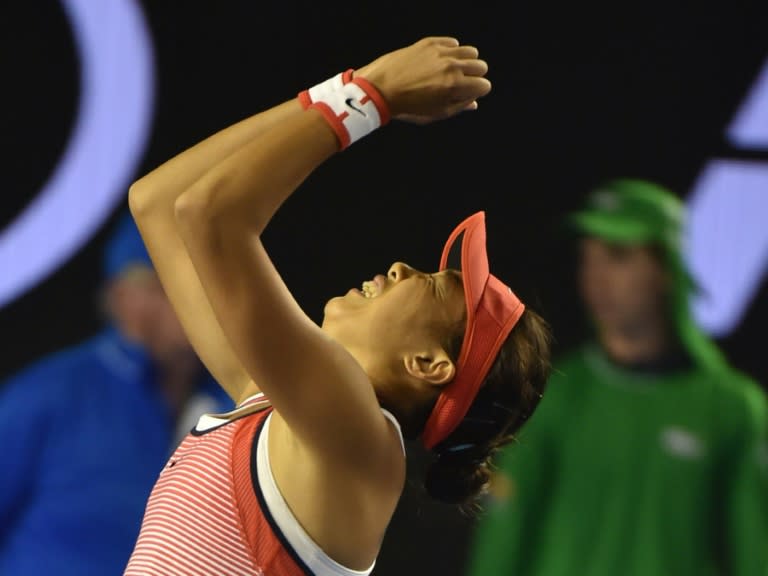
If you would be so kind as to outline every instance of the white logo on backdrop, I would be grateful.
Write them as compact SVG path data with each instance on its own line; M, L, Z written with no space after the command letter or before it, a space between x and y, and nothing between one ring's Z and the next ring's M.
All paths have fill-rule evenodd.
M65 150L50 178L20 215L0 233L0 308L44 279L77 252L99 229L126 194L129 181L143 152L151 126L154 83L152 43L140 6L134 0L63 0L63 6L72 29L81 70L80 98L76 120Z
M768 269L768 162L756 160L739 160L715 158L709 161L699 176L689 197L689 215L686 248L689 267L703 289L703 293L694 300L694 313L700 326L714 336L725 336L736 328L759 290ZM735 147L744 150L768 150L768 59L728 130L728 138Z

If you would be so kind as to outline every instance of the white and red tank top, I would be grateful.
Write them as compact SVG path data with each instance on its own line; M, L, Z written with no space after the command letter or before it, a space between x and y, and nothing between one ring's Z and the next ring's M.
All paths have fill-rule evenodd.
M263 395L259 394L243 402L238 410L261 402L263 410L229 418L204 415L178 447L160 474L148 501L139 537L124 574L128 576L210 576L214 574L239 576L368 576L374 567L361 571L351 570L333 560L313 541L293 515L279 491L270 468L267 444L271 408ZM385 415L399 428L393 416L384 410Z

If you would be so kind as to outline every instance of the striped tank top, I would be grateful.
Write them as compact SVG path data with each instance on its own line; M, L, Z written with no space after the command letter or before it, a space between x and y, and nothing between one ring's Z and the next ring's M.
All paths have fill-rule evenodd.
M271 408L263 395L259 394L245 401L228 418L204 414L175 451L160 474L149 498L140 532L123 576L210 576L214 575L245 576L369 576L374 566L362 571L351 570L331 559L310 537L295 518L279 491L269 466L268 437ZM382 411L399 429L399 424L389 412Z

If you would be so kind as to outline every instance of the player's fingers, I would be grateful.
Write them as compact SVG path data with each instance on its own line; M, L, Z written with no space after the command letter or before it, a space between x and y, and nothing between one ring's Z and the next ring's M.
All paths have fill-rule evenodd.
M467 59L463 60L458 60L457 65L466 76L485 76L488 71L488 66L487 62L481 59Z
M492 88L492 84L487 78L480 76L475 76L467 75L453 89L451 101L456 102L470 102L488 94Z
M435 36L424 38L421 42L443 46L449 48L454 48L459 46L460 42L456 38L449 36Z
M446 50L446 55L459 59L475 59L479 57L479 50L475 46L467 45L462 45L453 47Z

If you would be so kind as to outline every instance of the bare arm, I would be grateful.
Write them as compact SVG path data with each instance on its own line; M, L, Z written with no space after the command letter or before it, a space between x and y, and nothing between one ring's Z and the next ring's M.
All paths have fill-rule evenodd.
M361 367L344 348L332 340L302 312L270 261L259 237L278 208L317 167L336 153L339 145L333 131L316 109L284 116L276 126L221 160L191 185L175 202L177 225L217 320L247 374L262 387L294 436L314 453L346 465L367 467L392 446L391 429L381 414L374 391ZM386 55L358 72L380 89L394 116L418 117L421 122L447 117L474 105L475 99L490 91L490 83L482 77L487 69L472 48L459 46L456 40L430 38Z
M360 366L340 345L328 338L297 304L272 264L260 238L260 233L279 206L314 169L338 150L337 137L317 111L309 111L285 121L279 128L246 145L219 164L191 187L176 203L176 215L179 229L219 322L246 370L257 382L294 433L303 438L328 438L324 451L338 449L338 460L350 462L349 447L337 442L338 438L356 439L360 444L350 452L362 454L378 441L384 442L386 430L373 390ZM371 434L372 422L381 422L381 427Z
M167 294L195 350L208 369L233 400L237 403L259 390L232 350L212 309L177 229L174 214L174 203L181 194L212 167L247 143L257 138L270 128L301 112L302 108L295 99L244 120L217 133L164 163L132 185L129 195L130 208Z

